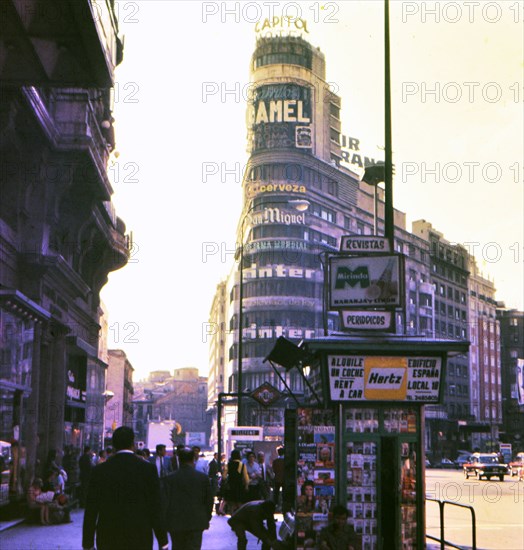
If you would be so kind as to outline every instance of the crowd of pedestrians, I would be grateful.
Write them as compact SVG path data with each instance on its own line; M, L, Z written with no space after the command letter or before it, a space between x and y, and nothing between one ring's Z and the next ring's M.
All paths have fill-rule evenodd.
M198 446L191 448L179 444L172 456L167 456L166 445L157 445L154 454L134 450L134 433L131 428L121 427L114 431L112 442L113 448L110 458L100 455L96 466L88 458L92 452L87 447L79 461L82 502L85 507L82 544L83 549L113 550L126 549L151 550L155 537L161 550L168 549L170 539L173 550L197 550L201 548L203 531L209 528L214 504L218 514L231 515L228 523L237 536L239 550L246 549L246 530L262 540L264 550L285 548L277 539L275 529L275 502L270 499L274 476L272 465L266 464L264 452L250 452L243 458L238 450L233 450L229 461L225 464L225 455L219 457L217 452L209 462Z
M246 549L246 530L263 541L263 550L283 548L276 538L274 512L280 509L280 489L283 483L283 449L279 449L279 456L272 463L266 462L265 452L246 452L243 457L239 450L233 450L227 462L226 455L215 453L209 461L198 446L190 448L179 444L170 457L164 444L157 445L153 453L146 449L134 449L134 430L123 426L114 431L112 446L95 453L88 445L81 452L73 447L66 447L61 461L56 451L50 451L40 470L40 476L32 481L27 494L29 518L43 525L70 522L70 509L75 505L85 508L82 547L86 549L151 549L155 537L161 549L167 550L170 537L173 550L197 550L201 548L203 531L209 528L213 507L217 514L231 516L228 522L238 538L238 549Z

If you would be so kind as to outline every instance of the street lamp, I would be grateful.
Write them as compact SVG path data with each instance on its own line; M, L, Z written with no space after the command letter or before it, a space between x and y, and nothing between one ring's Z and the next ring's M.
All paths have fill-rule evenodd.
M243 423L242 401L243 393L243 335L243 289L244 237L245 223L248 218L250 213L256 208L265 206L265 203L257 203L253 202L242 218L240 237L240 245L237 250L237 256L240 262L239 269L239 297L238 334L237 384L237 391L238 395L237 406L237 425L242 427ZM270 205L278 204L291 206L296 210L300 212L306 211L310 205L309 201L301 199L290 199L286 200L274 200L268 201Z

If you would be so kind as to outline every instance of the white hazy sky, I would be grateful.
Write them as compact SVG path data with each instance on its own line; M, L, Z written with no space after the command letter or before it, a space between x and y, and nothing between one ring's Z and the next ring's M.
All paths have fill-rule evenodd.
M246 102L242 91L249 81L249 63L255 44L254 18L299 14L307 20L309 34L304 36L326 55L328 83L342 99L342 134L360 138L363 152L376 158L384 140L383 83L383 1L295 2L204 2L167 0L117 1L125 45L124 60L116 73L115 110L118 155L110 172L115 192L113 200L136 244L129 265L111 275L101 294L109 313L109 348L124 348L135 369L135 380L145 377L150 370L196 366L204 376L208 371L208 346L201 337L217 283L226 276L234 260L235 230L241 207L241 169L246 163ZM407 213L408 229L413 220L425 218L450 241L469 245L485 275L495 279L498 297L509 307L524 308L523 133L523 2L404 2L391 0L392 113L394 162L396 166L394 206ZM203 177L204 163L216 163L219 172ZM205 258L202 252L204 243L218 251Z

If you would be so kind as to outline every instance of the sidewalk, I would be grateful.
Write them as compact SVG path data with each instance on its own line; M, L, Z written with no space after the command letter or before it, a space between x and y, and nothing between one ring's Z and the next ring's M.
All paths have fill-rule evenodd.
M72 523L50 526L30 525L21 523L1 532L0 537L0 548L14 550L81 550L83 510L74 510L71 514ZM234 550L236 546L236 537L227 523L228 517L213 515L209 531L204 531L202 550ZM261 546L251 534L247 533L248 543L247 550L260 550ZM281 520L282 516L277 515L276 519ZM159 547L155 543L154 550Z

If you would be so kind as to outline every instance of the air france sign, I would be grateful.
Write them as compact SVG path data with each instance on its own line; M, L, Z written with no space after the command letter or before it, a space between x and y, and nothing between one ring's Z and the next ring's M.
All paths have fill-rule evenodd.
M395 401L429 403L438 403L441 385L442 365L442 359L438 357L417 356L407 357L344 355L328 355L327 360L330 394L331 401Z
M372 257L354 257L338 256L329 258L329 285L330 295L329 306L331 310L339 309L393 308L401 307L402 293L401 283L402 277L401 255L379 255Z

